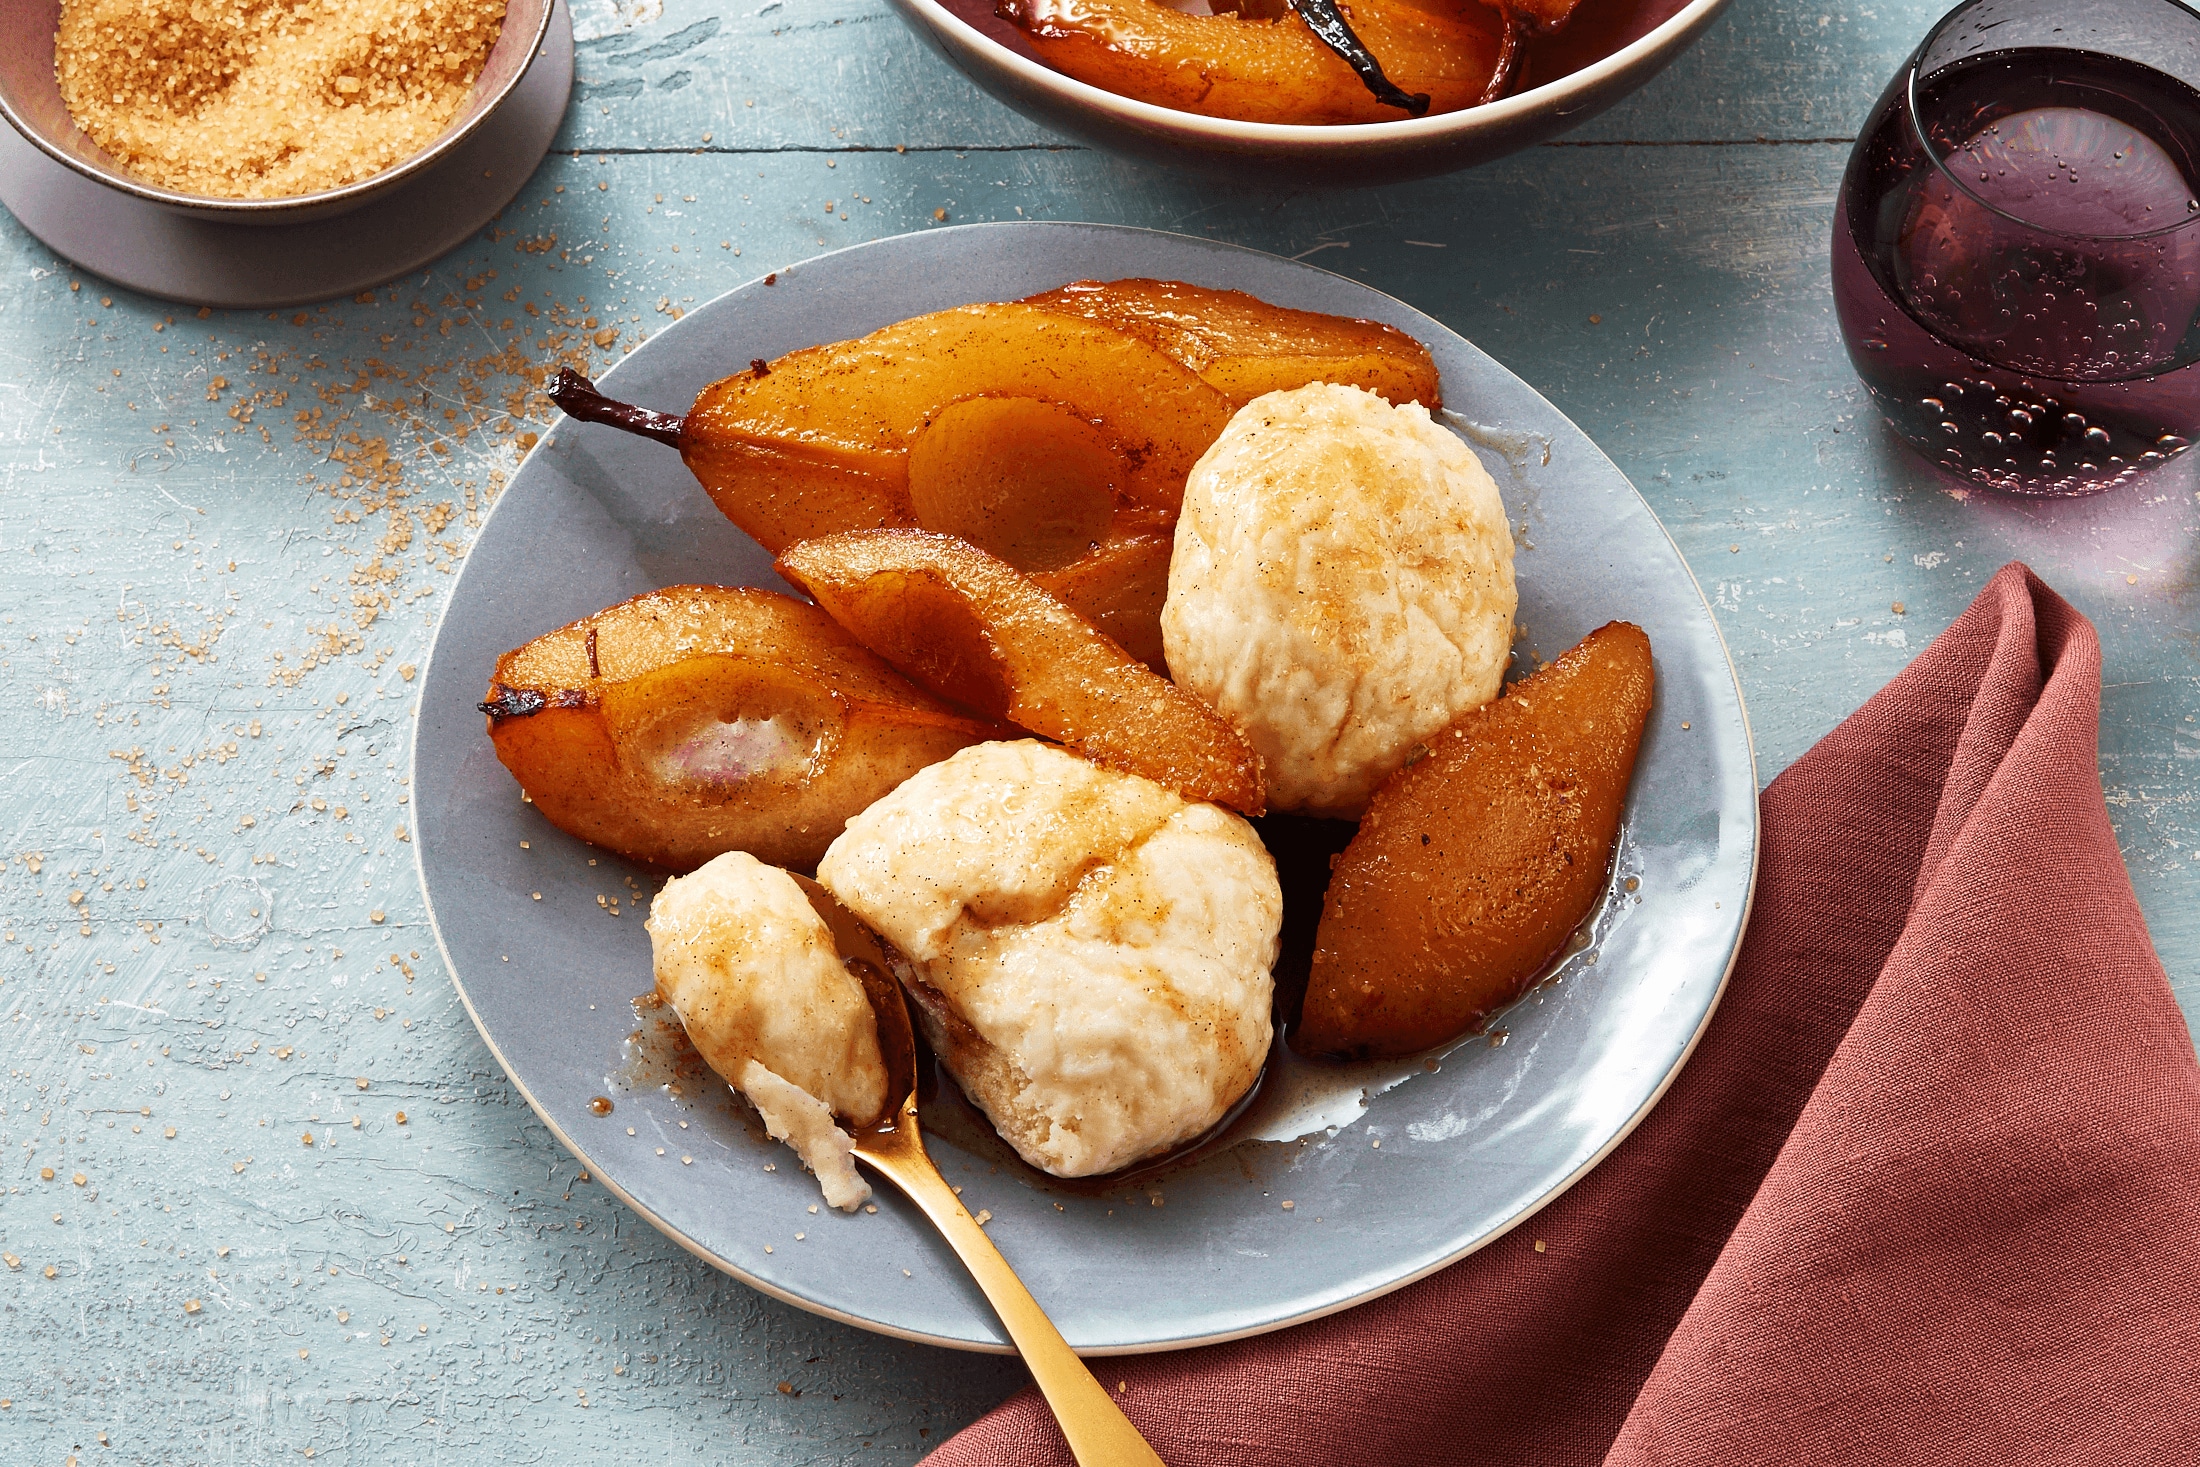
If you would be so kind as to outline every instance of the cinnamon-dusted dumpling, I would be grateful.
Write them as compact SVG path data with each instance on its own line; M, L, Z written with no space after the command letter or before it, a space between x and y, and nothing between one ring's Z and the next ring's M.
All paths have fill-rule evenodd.
M968 1094L1025 1160L1062 1177L1110 1172L1183 1144L1212 1127L1251 1086L1266 1059L1282 899L1272 859L1246 820L1216 805L1192 803L1154 781L1099 767L1050 744L1017 742L979 744L917 775L851 821L820 863L818 881L914 963L922 985L911 995L929 1039Z
M1191 472L1178 524L1161 627L1172 677L1234 724L1263 760L1271 809L1356 818L1378 785L1402 765L1411 747L1497 694L1509 654L1516 598L1512 540L1497 487L1472 451L1416 402L1397 406L1355 387L1318 384L1258 397L1241 409Z

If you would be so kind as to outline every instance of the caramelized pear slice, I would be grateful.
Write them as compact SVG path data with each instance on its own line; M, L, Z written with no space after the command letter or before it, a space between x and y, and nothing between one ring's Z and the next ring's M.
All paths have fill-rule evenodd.
M1166 597L1170 561L1174 545L1173 525L1158 518L1125 516L1082 558L1057 570L1032 572L1032 580L1157 673L1167 676L1159 619Z
M1087 317L1149 341L1224 394L1233 410L1266 393L1321 382L1358 386L1399 405L1416 400L1433 411L1441 407L1439 375L1427 347L1407 334L1379 322L1277 307L1241 291L1211 289L1169 280L1127 279L1109 282L1079 281L1027 299L1028 304Z
M1102 427L1057 404L1033 398L987 396L960 400L940 411L911 445L907 470L912 512L918 526L963 538L1027 572L1058 569L1082 557L1107 534L1115 513L1115 488L1128 472L1124 457Z
M1100 323L1016 303L963 307L911 318L861 338L790 353L763 367L728 378L703 391L680 429L682 456L724 513L774 553L796 542L845 529L916 525L910 490L910 451L948 409L971 398L1031 399L1057 408L1050 425L1024 424L1028 430L1091 439L1062 452L1113 464L1102 477L1110 500L1174 512L1190 467L1225 425L1231 408L1220 394L1152 345ZM934 455L933 473L953 468L951 454ZM989 436L965 434L982 451Z
M1223 804L1258 815L1266 803L1258 757L1219 715L1138 661L1053 596L1003 562L953 537L920 531L848 532L801 544L782 554L776 568L872 651L941 696L1061 743L1102 765L1145 776L1194 800Z
M1159 621L1173 541L1173 511L1117 504L1113 487L1125 479L1128 467L1100 429L1053 403L1021 398L982 397L960 401L941 413L910 449L908 481L917 526L956 536L1024 572L1158 671L1163 665Z
M808 869L854 815L928 764L1009 731L945 706L862 647L819 609L782 594L747 588L681 586L647 593L539 638L501 657L483 709L498 757L548 819L564 831L651 866L685 872L729 850L745 850L768 863Z
M1652 653L1645 633L1628 623L1603 626L1556 661L1453 723L1377 791L1357 833L1336 862L1323 909L1302 1017L1291 1043L1304 1054L1396 1057L1453 1039L1519 996L1591 911L1603 890L1653 688Z
M1355 69L1321 41L1295 13L1268 21L1235 14L1192 15L1149 0L997 0L996 14L1019 28L1043 62L1080 81L1132 99L1202 115L1265 123L1324 124L1379 122L1404 118L1407 111L1376 99ZM1482 101L1497 77L1504 40L1504 24L1473 5L1442 14L1397 0L1351 0L1350 26L1393 84L1407 93L1428 95L1432 114L1462 109Z

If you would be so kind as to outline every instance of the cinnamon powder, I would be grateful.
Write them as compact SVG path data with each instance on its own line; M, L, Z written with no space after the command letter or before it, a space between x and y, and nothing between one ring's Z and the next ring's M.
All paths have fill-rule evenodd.
M504 21L505 0L63 0L55 44L60 89L74 119L118 164L153 183L183 192L234 198L283 197L333 188L372 176L428 146L466 104Z

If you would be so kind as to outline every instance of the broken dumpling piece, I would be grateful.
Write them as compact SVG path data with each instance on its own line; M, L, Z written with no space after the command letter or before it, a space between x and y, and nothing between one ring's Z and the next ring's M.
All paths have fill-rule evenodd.
M851 1161L853 1141L835 1117L860 1128L878 1121L890 1104L888 1068L882 1056L877 1021L863 982L845 964L826 923L791 874L734 851L666 884L653 901L648 927L653 945L656 989L675 1009L691 1041L712 1069L755 1103L773 1137L788 1142L816 1174L830 1205L851 1211L872 1195Z
M776 567L864 645L939 696L1073 747L1099 764L1145 776L1195 801L1217 801L1249 814L1261 814L1265 798L1259 759L1231 727L1196 697L1156 674L1027 577L962 540L921 531L850 532L798 545L782 555Z
M656 867L684 871L728 850L745 850L775 864L811 867L849 818L917 769L1002 731L917 689L816 608L786 595L749 588L681 586L644 594L539 638L501 657L483 709L498 757L549 820L568 833Z
M1377 793L1355 836L1338 860L1326 895L1302 1018L1290 1042L1303 1053L1359 1057L1406 1055L1455 1038L1514 1000L1562 949L1604 890L1654 685L1650 644L1640 627L1617 621L1444 731Z
M1241 410L1191 474L1177 527L1162 626L1167 663L1176 681L1226 718L1262 757L1270 803L1279 810L1352 818L1417 743L1498 693L1509 655L1516 602L1512 537L1496 485L1472 451L1416 402L1396 406L1358 388L1319 384L1259 397Z
M914 964L910 995L927 1038L971 1099L1027 1162L1066 1178L1112 1172L1188 1143L1216 1125L1256 1081L1270 1048L1272 979L1283 905L1273 861L1248 823L1215 805L1190 803L1150 780L1101 768L1053 747L1031 741L980 745L920 774L856 818L819 865L819 882Z

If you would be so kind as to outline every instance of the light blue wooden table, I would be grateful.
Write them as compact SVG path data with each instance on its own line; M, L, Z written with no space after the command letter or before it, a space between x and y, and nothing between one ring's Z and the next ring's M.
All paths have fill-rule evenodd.
M2023 557L2096 621L2106 649L2101 773L2131 876L2187 1012L2200 1011L2200 704L2196 478L2188 463L2095 502L2029 505L1949 491L1882 433L1840 351L1825 279L1830 208L1855 126L1938 5L1739 2L1700 46L1636 98L1564 141L1452 179L1370 192L1277 193L1170 175L1067 145L997 106L919 50L880 0L776 0L739 15L687 0L581 0L580 80L557 153L488 238L387 290L304 312L199 314L109 289L0 221L0 1247L0 1462L566 1463L611 1450L623 1460L803 1464L911 1460L1020 1383L1017 1365L885 1342L771 1302L705 1268L580 1178L490 1060L435 959L412 869L404 761L418 665L476 523L547 410L528 390L561 353L599 365L738 281L831 247L951 221L1081 217L1197 233L1314 261L1403 297L1480 343L1573 415L1649 496L1710 592L1742 674L1767 780L1907 663L2004 561Z

